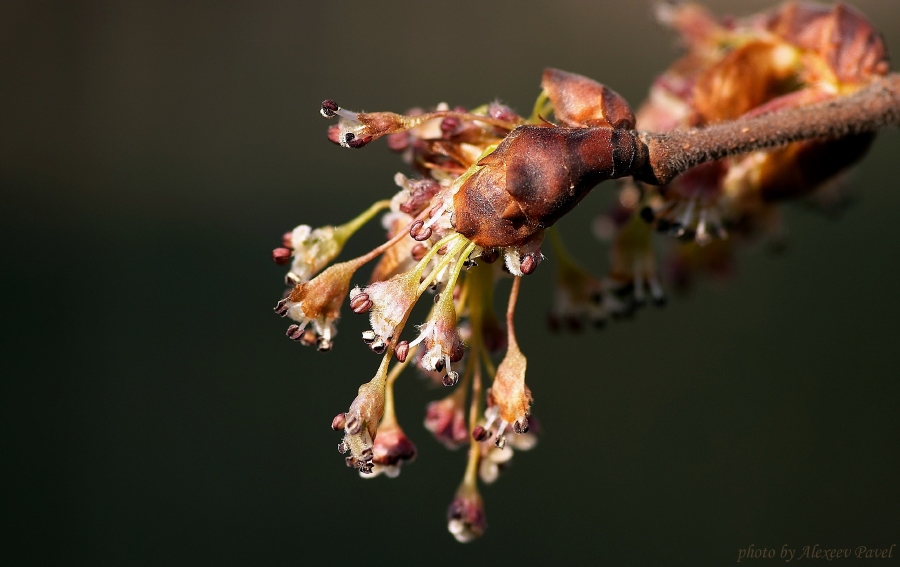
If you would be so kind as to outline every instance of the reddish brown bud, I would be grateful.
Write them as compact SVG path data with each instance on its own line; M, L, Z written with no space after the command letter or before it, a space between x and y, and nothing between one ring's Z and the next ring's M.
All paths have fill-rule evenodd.
M639 165L646 162L646 148L631 131L608 128L566 128L522 126L515 129L494 151L479 162L482 167L471 176L454 196L455 229L481 247L507 247L521 245L566 214L599 182L628 175Z
M275 248L272 252L272 258L275 263L279 265L285 265L290 262L292 253L290 249L281 247L279 248Z

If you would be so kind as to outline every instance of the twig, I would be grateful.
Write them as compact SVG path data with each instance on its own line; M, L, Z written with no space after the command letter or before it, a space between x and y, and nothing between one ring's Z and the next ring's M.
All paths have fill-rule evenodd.
M637 180L656 185L668 183L681 172L702 163L730 156L783 145L800 140L815 139L833 139L856 134L876 131L885 126L900 126L900 74L894 73L878 79L868 86L852 94L808 106L766 114L752 118L720 123L702 128L661 133L639 132L638 137L647 147L647 161L632 174Z

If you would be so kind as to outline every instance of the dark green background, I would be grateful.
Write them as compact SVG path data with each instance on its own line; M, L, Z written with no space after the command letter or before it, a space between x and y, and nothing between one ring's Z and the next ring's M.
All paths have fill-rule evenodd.
M334 352L322 356L287 340L272 307L282 291L282 271L268 259L282 232L296 225L341 222L394 191L392 174L405 166L381 144L357 152L329 145L317 105L326 97L354 109L397 110L444 101L471 106L499 97L524 113L531 109L543 67L551 65L596 77L637 104L650 81L674 56L673 37L653 24L649 5L569 0L553 2L356 3L4 2L0 5L0 165L3 320L2 390L3 516L0 556L5 564L176 565L247 565L363 562L370 564L546 564L553 559L619 565L723 565L735 562L740 547L883 546L900 542L898 439L898 227L900 134L886 131L850 179L856 203L837 223L794 206L786 214L790 237L787 253L775 257L762 247L741 252L737 276L725 285L703 284L665 309L580 336L551 336L542 324L551 296L552 265L527 278L517 320L543 434L536 450L516 455L511 471L484 492L490 529L481 541L461 547L446 533L444 513L464 469L464 454L445 452L421 426L425 403L441 394L409 374L398 383L400 421L419 447L419 459L395 480L361 480L343 465L329 421L347 406L379 362L357 340L365 320L346 315ZM606 251L589 234L590 220L611 196L603 186L561 225L597 274L605 267ZM891 51L900 52L900 19L896 2L856 2L882 28ZM381 231L371 227L349 245L356 254L375 244ZM767 5L741 1L741 14ZM738 3L712 2L719 12Z

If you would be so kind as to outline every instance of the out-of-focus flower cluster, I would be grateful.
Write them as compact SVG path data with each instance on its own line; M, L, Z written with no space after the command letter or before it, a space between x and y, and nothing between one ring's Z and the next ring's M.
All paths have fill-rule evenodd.
M290 286L274 311L293 320L287 337L326 352L333 347L342 305L348 298L351 310L370 319L361 341L382 360L373 378L359 387L357 397L331 423L343 436L337 448L362 477L395 476L416 457L416 448L399 423L393 395L394 382L409 365L450 392L426 407L424 425L439 442L451 449L468 446L468 465L448 512L448 530L461 542L482 536L487 521L477 482L493 483L517 450L530 450L537 441L531 391L525 380L527 361L519 346L512 320L521 281L541 264L543 238L548 234L556 267L554 301L548 319L551 329L580 329L586 321L601 326L609 315L626 316L647 301L664 304L664 271L658 268L655 233L675 236L666 266L675 283L688 281L694 272L728 272L734 235L746 236L761 228L776 230L777 202L810 195L861 156L872 139L867 134L828 142L806 142L697 166L662 188L625 181L613 209L595 222L595 232L611 244L607 276L595 277L568 252L553 225L601 180L628 176L639 149L634 129L658 131L707 125L809 104L860 88L872 77L887 72L886 55L878 35L860 15L845 6L829 9L796 4L743 20L717 20L699 6L666 4L658 11L662 21L680 32L688 52L653 83L649 98L635 116L617 93L585 77L552 69L544 71L541 93L530 116L522 116L498 101L471 109L440 104L432 111L357 113L328 100L321 105L322 116L338 120L328 129L328 139L342 147L361 148L383 136L413 171L395 176L396 194L373 204L347 224L315 228L303 224L286 233L272 260L291 267L285 281ZM380 213L387 239L363 256L333 264L352 234ZM505 318L494 313L494 290L502 280L512 280ZM407 329L412 310L425 294L432 298L430 313L414 330ZM368 281L359 281L358 270L378 258Z
M717 18L697 4L661 4L657 12L661 22L677 31L687 52L653 82L648 99L636 113L638 130L657 132L710 125L722 121L744 119L820 102L856 91L889 71L886 49L879 33L861 14L847 5L828 6L791 2L773 10L743 19ZM619 209L611 215L615 220L627 218L627 210L640 215L658 232L677 237L669 242L662 272L674 285L687 286L695 275L705 273L721 277L731 273L734 246L760 235L779 248L784 237L779 204L798 198L824 209L841 206L842 173L866 153L875 134L863 134L835 140L797 142L775 150L759 151L709 163L691 169L664 187L630 184L624 187ZM640 246L649 254L650 247L626 243L623 232L637 242L637 228L619 232L614 238L613 263L624 267L611 277L618 284L652 282L660 276L649 261L629 271L623 258L642 256L634 250Z

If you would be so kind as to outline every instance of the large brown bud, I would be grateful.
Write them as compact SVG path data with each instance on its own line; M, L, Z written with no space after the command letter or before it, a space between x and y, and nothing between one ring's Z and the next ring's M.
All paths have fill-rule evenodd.
M465 182L454 197L454 225L456 230L480 246L487 247L517 246L527 241L539 231L553 224L572 209L595 186L602 181L629 175L646 161L647 151L633 131L606 127L572 128L564 127L520 126L511 132L495 150L479 162L480 168Z

